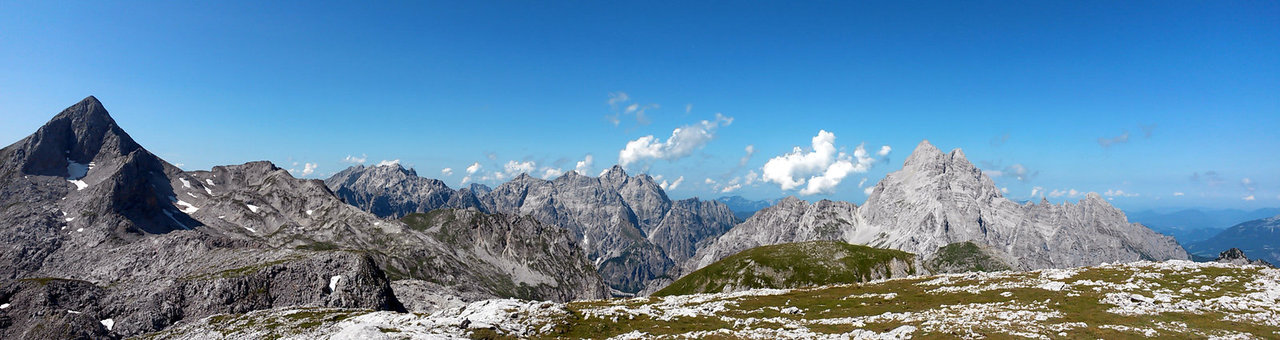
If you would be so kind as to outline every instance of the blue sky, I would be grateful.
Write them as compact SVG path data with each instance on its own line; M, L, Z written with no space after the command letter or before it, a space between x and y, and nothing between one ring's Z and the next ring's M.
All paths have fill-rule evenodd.
M457 188L472 164L481 165L469 180L492 184L511 170L568 171L591 154L593 175L619 161L621 151L634 143L627 170L664 176L674 197L741 195L754 199L795 195L863 202L864 189L895 169L923 138L945 150L960 148L1016 199L1050 194L1050 201L1079 200L1069 191L1110 193L1115 205L1128 209L1182 207L1249 208L1280 206L1280 4L1274 1L1006 2L618 3L423 3L347 4L296 2L199 4L123 2L68 3L7 1L0 10L0 144L26 137L57 111L90 94L101 99L119 123L147 148L188 170L265 159L301 174L310 162L315 168L304 177L322 178L347 166L347 155L369 164L396 159ZM832 134L836 152L783 159L795 147L808 154L820 130ZM784 190L784 178L806 182ZM749 144L755 152L741 164ZM675 128L684 134L670 142ZM853 155L864 144L865 157Z

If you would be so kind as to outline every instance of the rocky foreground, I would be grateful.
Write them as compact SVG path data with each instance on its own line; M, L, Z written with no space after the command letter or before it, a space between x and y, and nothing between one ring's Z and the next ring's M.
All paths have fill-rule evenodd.
M454 338L481 337L558 338L820 338L844 339L933 337L982 338L1130 338L1153 337L1250 339L1280 337L1280 270L1261 266L1179 261L1145 262L1023 272L965 273L892 279L860 284L786 290L759 289L742 292L557 303L514 300L487 300L429 315L333 308L271 310L211 317L149 336L156 338L218 338L241 339L276 337L301 339Z

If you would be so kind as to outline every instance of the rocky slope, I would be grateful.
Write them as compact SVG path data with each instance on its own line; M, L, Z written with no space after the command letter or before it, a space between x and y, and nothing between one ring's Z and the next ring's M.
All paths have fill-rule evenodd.
M487 282L513 282L525 292L511 296L562 301L605 296L605 286L576 248L576 238L531 224L492 224L437 226L421 231L398 221L387 221L342 202L321 181L296 179L268 162L216 167L210 171L183 172L136 144L114 121L95 98L90 97L60 113L31 136L0 150L0 273L0 338L120 337L158 330L180 321L218 313L239 313L257 309L287 307L332 307L403 310L382 267L392 263L417 262L428 268L409 278L431 280L445 290L477 291L470 299L505 297L503 288ZM438 234L465 235L478 247L459 247L439 241ZM544 231L531 248L510 244L511 237L529 232ZM514 273L523 270L556 277L558 282L527 282Z
M723 293L762 288L794 288L856 283L889 278L904 277L916 274L916 260L914 255L901 251L853 245L837 241L812 241L759 247L738 253L684 276L665 288L656 292L652 296L685 295L699 293Z
M989 246L1009 255L1015 260L1014 267L1022 269L1057 268L1142 260L1188 259L1188 254L1170 237L1158 234L1141 225L1128 222L1123 213L1092 192L1077 204L1018 204L1005 198L991 180L969 161L959 149L945 154L925 141L908 157L902 169L889 174L879 183L863 206L821 202L811 205L788 198L774 207L763 210L728 232L685 264L685 269L695 269L752 246L819 240L835 240L901 250L927 256L946 245L968 241Z
M1280 215L1243 222L1224 230L1210 239L1188 245L1188 250L1198 255L1209 256L1230 248L1238 248L1256 258L1273 263L1280 263Z
M1181 338L1266 339L1280 332L1280 270L1265 267L1181 261L1143 262L1024 272L972 273L909 277L855 284L796 289L759 289L739 292L560 303L489 299L427 316L346 309L289 309L214 316L154 335L158 339L216 338L239 339L273 338L300 339L335 338L620 338L624 339L683 338L854 339L959 338L1118 339Z
M615 166L598 177L585 176L572 171L552 180L542 180L523 174L494 188L474 184L468 188L452 191L436 180L417 177L414 172L396 166L352 167L327 180L327 184L350 203L382 216L397 216L444 207L469 208L485 212L530 216L538 221L563 228L577 240L606 282L620 294L633 294L665 284L681 270L674 265L683 262L702 247L738 222L732 211L720 202L691 199L673 201L649 175L628 176L621 167Z

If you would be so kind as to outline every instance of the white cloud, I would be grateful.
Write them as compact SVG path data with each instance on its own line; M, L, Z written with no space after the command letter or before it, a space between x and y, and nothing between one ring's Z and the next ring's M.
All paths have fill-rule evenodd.
M982 172L986 175L992 178L998 178L1003 177L1016 179L1017 181L1026 182L1036 175L1039 173L1037 172L1031 172L1023 164L1014 164L1005 167L1001 170L983 170Z
M451 168L445 167L447 168L443 168L441 171L442 176L451 176L453 173L453 169Z
M875 188L874 186L869 186L863 189L864 193L864 194L869 196L870 195L871 195Z
M1035 186L1037 187L1033 187L1032 192L1031 190L1030 196L1035 196L1038 194L1042 194L1044 193L1044 189L1043 187Z
M341 161L345 163L356 164L364 164L367 160L367 155L363 153L360 157L356 157L352 155L348 155Z
M510 160L504 166L506 177L515 177L523 173L532 173L536 167L536 163L532 161L520 162ZM504 177L495 172L495 176L500 180Z
M1173 196L1184 196L1184 193L1182 192L1175 192L1174 191Z
M1007 187L1003 187L999 189L1003 194L1007 194L1009 191Z
M864 177L859 181L858 186L859 188L863 188L868 179L867 177Z
M651 135L644 136L627 143L623 150L619 152L619 165L625 167L630 164L648 159L662 159L673 161L688 156L705 145L714 138L716 130L722 126L729 126L732 122L733 118L717 113L714 120L704 120L697 124L689 125L674 129L670 137L664 142Z
M1135 197L1140 195L1136 193L1127 193L1122 190L1107 190L1104 194L1104 196L1113 197Z
M706 178L704 181L705 184L713 185L717 182L710 178Z
M383 160L376 164L376 166L385 166L396 165L400 164L400 160L399 159L395 159L393 160Z
M544 179L548 179L560 176L565 172L561 170L556 168L545 168L542 177Z
M1251 195L1246 196L1242 198L1243 200L1248 201L1253 201L1255 200L1255 196L1251 194Z
M863 173L869 170L874 160L866 151L864 145L859 145L854 151L853 155L838 151L834 142L836 137L833 133L822 130L811 140L811 148L808 152L797 146L790 153L772 158L762 168L764 181L779 184L782 190L792 190L808 183L800 190L800 194L807 195L832 192L837 185L850 173Z
M682 183L685 177L681 176L674 181L669 183L663 179L659 185L663 190L676 190ZM660 179L660 175L658 179Z
M891 151L891 147L886 145L883 145L877 153L877 155L883 157L888 155Z
M744 148L745 154L740 160L739 166L745 166L747 162L748 162L755 152L754 145L748 145Z
M479 162L475 162L466 168L465 171L467 175L461 180L461 184L466 184L472 180L472 175L476 174L480 170L481 170L483 166Z
M304 163L304 168L302 172L302 176L306 176L310 175L314 173L318 165L315 163Z
M734 184L726 186L719 191L722 193L729 193L737 190L741 188L741 184Z
M582 175L587 175L592 167L593 165L593 155L587 154L582 161L577 162L575 169L576 172Z
M1065 196L1070 197L1076 197L1084 193L1076 190L1077 189L1071 189L1065 190L1054 189L1048 193L1048 196L1056 198Z
M687 114L691 113L693 105L691 104L686 104L685 109L686 114Z

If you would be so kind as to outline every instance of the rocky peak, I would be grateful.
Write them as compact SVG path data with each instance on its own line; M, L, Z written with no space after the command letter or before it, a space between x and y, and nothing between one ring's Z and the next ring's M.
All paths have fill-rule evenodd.
M933 164L938 164L944 161L944 154L927 140L922 140L908 157L905 162L903 167L927 167Z
M619 165L615 165L599 177L602 183L607 184L615 190L619 188L630 178L623 168Z
M486 185L478 183L472 183L469 187L470 191L472 191L475 195L479 196L483 196L487 194L493 190L492 188Z
M94 96L90 96L65 109L27 138L15 144L23 146L24 152L17 154L21 159L9 159L16 164L22 164L22 171L29 174L56 176L68 176L69 163L87 164L98 158L100 152L108 159L116 159L142 148L126 133L119 127L99 101Z

